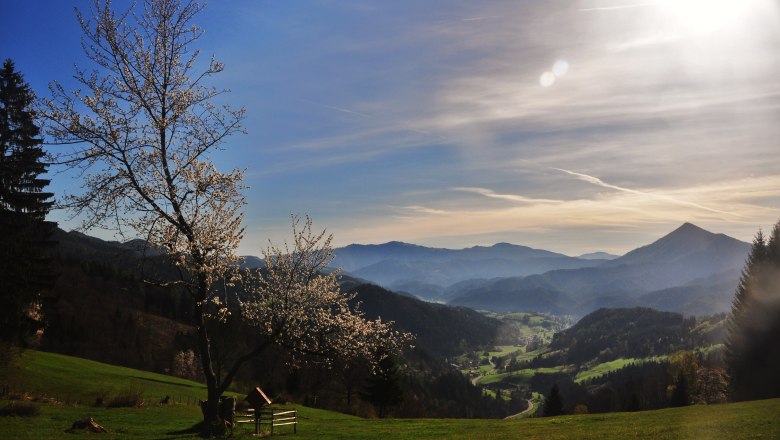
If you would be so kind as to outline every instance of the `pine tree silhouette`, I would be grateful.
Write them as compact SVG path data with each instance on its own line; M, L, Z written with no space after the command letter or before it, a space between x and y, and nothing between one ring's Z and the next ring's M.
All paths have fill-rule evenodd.
M554 384L551 389L548 395L545 399L543 412L543 416L548 417L562 415L563 413L563 403L562 398L559 391L558 385Z
M780 397L780 380L776 374L780 369L780 352L777 348L777 342L780 337L780 221L773 228L768 241L760 230L755 238L736 290L728 323L728 332L725 357L730 384L731 396L733 400L749 400L776 397Z
M52 285L54 278L49 267L48 249L53 245L50 238L56 224L44 220L53 204L52 193L43 191L50 181L39 177L46 172L45 153L41 147L40 130L35 123L35 114L31 107L35 97L20 73L16 72L13 61L7 59L0 70L0 277L3 287L0 293L0 341L22 346L25 340L38 325L30 309L32 305L40 301L42 293Z

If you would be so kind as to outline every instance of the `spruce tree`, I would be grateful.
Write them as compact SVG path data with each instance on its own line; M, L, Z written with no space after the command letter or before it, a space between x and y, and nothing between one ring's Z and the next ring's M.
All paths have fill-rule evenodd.
M671 398L670 406L675 407L679 407L688 405L690 400L689 392L688 387L688 381L686 378L684 373L680 371L677 376L674 389Z
M774 227L768 241L760 231L755 238L736 290L728 323L728 334L726 342L726 360L732 400L748 400L775 397L780 397L780 381L777 377L777 371L780 371L780 350L777 350L777 342L780 337L780 221Z
M559 391L558 385L554 384L544 402L543 415L545 417L549 417L561 415L563 414L563 403L562 398Z
M394 357L390 356L384 356L377 366L373 374L369 377L364 391L360 393L362 399L373 404L377 410L379 418L386 417L389 407L397 405L401 403L403 399L403 391L401 385L401 375L398 363Z
M50 181L39 177L46 172L45 154L41 146L40 130L35 121L35 114L32 107L35 96L20 74L15 71L14 63L9 59L4 62L0 71L0 279L2 286L0 293L0 342L21 346L38 324L30 307L39 302L41 293L51 286L53 279L49 266L48 249L53 243L49 240L56 224L44 220L53 203L51 193L43 191Z

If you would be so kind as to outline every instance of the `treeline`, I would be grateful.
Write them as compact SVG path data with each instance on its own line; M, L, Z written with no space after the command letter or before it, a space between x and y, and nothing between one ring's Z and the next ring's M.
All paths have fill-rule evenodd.
M722 360L718 354L706 356L688 351L681 351L660 362L648 362L630 365L618 370L582 383L575 383L569 375L564 373L548 374L536 374L529 383L530 389L549 396L554 386L558 389L557 393L562 403L560 414L595 413L622 411L639 411L694 404L709 404L726 402L728 398L728 381Z
M525 362L508 362L507 369L513 371L530 368L551 367L562 365L581 365L612 361L621 358L644 358L669 354L677 351L723 343L725 332L726 314L720 314L704 318L690 317L686 318L679 314L638 307L623 309L600 309L586 316L571 328L555 334L549 347L549 351Z
M269 359L257 359L250 368L252 376L244 378L244 388L250 385L260 386L280 402L287 400L303 403L308 406L329 409L365 417L446 418L502 418L517 411L517 403L488 395L481 389L472 385L468 378L459 371L440 362L431 362L408 356L398 359L391 359L391 365L381 364L375 372L362 362L347 362L329 366L318 364L302 364L292 368L286 365L285 355L281 353L282 357L273 362Z

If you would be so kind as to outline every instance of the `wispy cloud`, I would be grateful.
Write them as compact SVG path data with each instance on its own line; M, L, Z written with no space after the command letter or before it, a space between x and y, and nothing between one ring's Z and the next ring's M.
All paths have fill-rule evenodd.
M489 189L476 187L454 187L453 190L458 191L478 194L490 198L505 200L521 203L562 203L561 200L531 198L519 195L511 194L501 194Z
M648 2L646 3L639 3L629 4L617 5L602 7L582 8L578 10L581 12L609 11L628 9L649 7L650 6L656 6L659 4L656 2Z
M619 191L653 198L659 200L666 201L672 203L696 208L711 212L739 217L741 215L736 213L712 208L684 200L677 199L666 195L631 189L607 183L596 177L585 174L559 168L550 168L576 177L579 179L595 185Z
M440 209L436 209L418 205L409 205L401 207L401 209L412 211L417 213L437 215L437 216L442 215L448 215L452 213L448 211Z
M365 113L345 108L321 103L305 99L299 99L299 101L317 106L328 109L343 113L352 114L364 117L370 117L370 115Z
M474 17L464 18L460 20L462 21L478 21L496 19L501 18L501 16L493 15L495 16L486 16Z
M693 187L677 191L667 198L650 196L645 192L605 184L609 189L622 188L593 198L581 198L553 203L519 203L511 198L499 198L506 201L504 205L479 208L462 201L428 200L425 205L411 205L400 207L388 207L389 212L379 214L374 218L362 218L358 221L342 223L333 230L337 238L351 237L343 243L353 242L374 243L393 240L400 240L426 244L459 243L488 244L497 237L532 246L556 250L568 249L570 253L584 252L598 249L621 253L649 242L685 222L692 222L715 231L728 232L747 241L758 226L772 224L780 213L780 208L768 208L756 202L768 198L775 199L780 196L780 176L723 181L710 185ZM700 208L705 203L727 203L745 216L727 218L720 213ZM678 201L684 197L694 199L693 203L671 203L669 198ZM583 174L593 184L601 180ZM599 237L598 244L594 244L593 237ZM625 242L624 234L631 239Z
M339 213L317 214L334 223L337 240L368 242L387 240L458 242L457 237L529 237L537 234L566 235L575 244L583 227L607 242L608 231L656 231L687 221L723 231L754 231L758 225L773 221L780 192L771 185L780 181L780 162L773 161L780 117L780 56L775 49L780 42L779 7L771 0L765 2L773 13L750 14L736 34L691 35L655 0L595 0L563 5L559 2L455 2L445 11L405 2L373 5L361 18L358 39L344 25L326 36L327 56L294 62L301 72L328 72L308 82L291 80L288 101L306 97L306 110L294 110L300 121L311 121L273 145L273 177L325 175L328 166L354 163L349 179L357 184L344 194L344 185L318 181L316 194L299 196L278 185L299 206L317 205L331 191L339 201ZM540 86L540 76L559 60L567 62L568 72L549 87ZM406 195L413 188L422 194Z

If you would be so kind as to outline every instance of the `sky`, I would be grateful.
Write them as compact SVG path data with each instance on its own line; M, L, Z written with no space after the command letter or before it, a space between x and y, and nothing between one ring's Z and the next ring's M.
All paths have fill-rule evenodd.
M211 2L195 20L206 32L196 44L206 58L212 54L226 66L212 84L233 91L221 98L233 106L245 106L247 134L231 137L213 157L220 169L246 169L245 237L239 253L256 255L269 242L290 239L290 214L310 214L316 227L333 232L335 245L397 241L452 248L508 242L575 255L598 250L620 254L653 241L687 221L749 242L760 227L768 231L780 216L780 4L773 0L679 0L461 1L454 0L336 1L231 0ZM9 0L0 3L0 46L39 96L48 96L47 84L56 80L71 88L74 63L86 68L73 6L89 14L91 1ZM51 175L56 196L80 188L73 174L59 170ZM64 211L51 214L66 230L75 225ZM130 2L114 1L117 10Z

